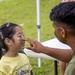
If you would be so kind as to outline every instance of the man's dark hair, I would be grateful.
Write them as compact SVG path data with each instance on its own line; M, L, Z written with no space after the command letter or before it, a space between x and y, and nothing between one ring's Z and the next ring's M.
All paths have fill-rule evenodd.
M74 30L75 28L75 2L63 2L65 3L61 3L55 6L52 10L50 14L50 19L53 21L62 22L60 23L65 23L64 26L66 24L69 28Z

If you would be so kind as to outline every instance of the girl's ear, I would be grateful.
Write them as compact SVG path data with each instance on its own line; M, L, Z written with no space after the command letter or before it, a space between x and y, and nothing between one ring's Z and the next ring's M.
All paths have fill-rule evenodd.
M11 46L12 45L11 41L12 42L10 39L7 38L6 37L4 41L6 45Z
M66 37L66 30L65 29L61 27L60 30L60 32L63 38Z

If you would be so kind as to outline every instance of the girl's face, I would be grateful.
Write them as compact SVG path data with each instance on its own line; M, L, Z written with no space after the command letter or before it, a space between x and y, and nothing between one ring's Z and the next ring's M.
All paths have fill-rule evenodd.
M16 26L15 29L15 33L13 37L12 44L13 48L17 50L19 50L24 49L25 43L25 39L22 29L18 26Z

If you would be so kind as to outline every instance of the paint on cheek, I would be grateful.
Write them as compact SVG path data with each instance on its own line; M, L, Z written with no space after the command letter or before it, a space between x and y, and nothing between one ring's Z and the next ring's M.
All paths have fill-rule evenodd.
M22 43L22 38L20 38L20 42Z

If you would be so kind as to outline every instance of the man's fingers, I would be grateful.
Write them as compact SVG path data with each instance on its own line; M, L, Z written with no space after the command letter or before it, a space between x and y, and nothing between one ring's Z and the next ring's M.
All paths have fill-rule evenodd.
M26 41L30 42L32 40L29 38L25 38L25 42Z
M26 46L25 48L30 50L34 50L34 47L30 46Z
M35 41L29 38L26 38L26 41L30 43L30 47L25 47L28 49L29 49L33 50L35 47Z
M28 46L24 48L31 50L33 48Z
M34 42L32 39L28 38L26 38L25 41L30 42L28 43L33 44Z

